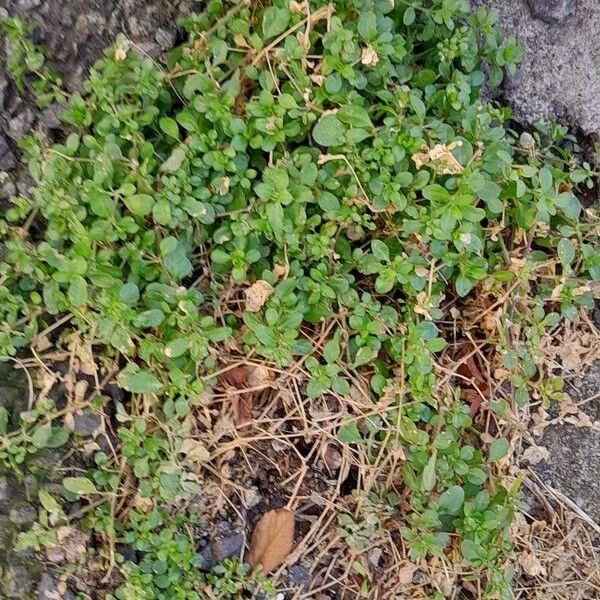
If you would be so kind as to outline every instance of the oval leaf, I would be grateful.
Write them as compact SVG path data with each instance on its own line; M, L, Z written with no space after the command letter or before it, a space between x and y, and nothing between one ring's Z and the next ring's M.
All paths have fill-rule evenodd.
M257 524L253 533L247 560L253 567L260 564L265 573L269 573L281 566L293 548L294 541L295 523L294 513L287 509L276 509L265 513Z
M63 487L69 492L81 496L97 493L97 490L93 482L87 478L83 477L68 477L63 479Z

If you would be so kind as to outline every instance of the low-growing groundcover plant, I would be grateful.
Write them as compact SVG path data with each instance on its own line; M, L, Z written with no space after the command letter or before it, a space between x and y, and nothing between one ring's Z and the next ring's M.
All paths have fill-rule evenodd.
M189 501L203 493L203 468L210 470L211 451L194 421L218 375L236 360L250 357L283 374L293 366L300 369L305 403L322 397L350 398L358 381L373 410L358 414L349 402L337 442L379 469L367 488L355 490L356 511L339 513L338 532L353 559L352 584L364 598L375 584L360 556L384 529L392 527L412 560L422 565L432 557L459 564L487 598L511 598L510 525L519 501L519 479L507 474L510 422L530 397L545 402L560 396L560 384L546 366L541 341L562 321L593 305L593 281L600 277L597 225L593 211L583 211L576 194L596 176L587 163L580 167L561 143L567 134L559 128L518 136L506 127L509 111L481 102L482 85L494 86L515 69L521 50L495 28L493 15L462 0L210 1L204 12L181 21L189 39L158 65L121 36L90 72L83 96L71 94L63 115L67 136L52 147L31 136L21 145L35 183L28 197L18 196L0 221L0 355L23 356L42 339L59 346L75 335L81 352L92 354L98 377L94 394L71 409L92 406L115 424L111 452L96 451L93 468L65 479L63 494L41 496L44 518L23 540L38 549L56 541L54 529L65 522L65 506L80 498L90 502L79 525L91 533L109 575L118 572L110 598L152 600L233 597L269 583L233 561L205 574L194 535L202 526ZM0 460L17 470L28 454L67 443L66 411L43 396L13 432L0 414ZM103 395L103 386L114 378L127 395L119 403ZM17 72L21 83L40 77L39 62ZM116 550L119 543L136 549L140 561L125 561ZM8 29L15 45L27 31L13 22ZM487 439L473 422L489 412ZM474 367L474 359L488 361L486 374Z

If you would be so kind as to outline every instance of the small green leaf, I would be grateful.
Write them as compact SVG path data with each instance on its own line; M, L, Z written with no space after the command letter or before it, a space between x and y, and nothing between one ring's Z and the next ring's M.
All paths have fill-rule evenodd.
M183 355L188 350L190 343L189 339L182 337L170 341L165 347L165 355L169 358L176 358Z
M440 508L444 511L452 515L457 515L459 512L464 502L465 497L465 493L462 487L456 485L443 492L438 501Z
M357 351L354 360L354 366L356 367L365 364L369 363L375 356L375 352L370 348L366 346L361 346Z
M388 262L390 259L388 246L382 241L376 239L371 242L371 249L374 255L378 259L383 262Z
M122 388L133 393L152 394L160 392L163 388L163 386L156 376L149 372L142 369L136 371L124 369L118 376L117 381Z
M276 36L285 31L290 20L291 12L286 8L279 8L275 6L270 6L264 10L262 21L262 29L265 41Z
M462 274L459 274L456 279L455 283L455 287L457 294L461 297L465 296L473 289L473 284L471 280Z
M41 489L38 492L38 496L40 503L45 510L52 513L56 513L60 512L61 508L60 504L55 500L53 496L45 490Z
M409 26L413 24L415 20L416 16L416 13L414 8L410 6L405 10L403 17L403 22L405 26Z
M47 447L47 443L50 438L52 432L52 428L49 424L45 424L36 429L36 430L31 437L31 441L33 445L37 448L41 449Z
M437 453L438 452L434 451L423 471L421 487L422 491L429 492L433 490L435 486L436 480L436 470L435 470L437 459Z
M461 553L465 559L472 562L480 559L481 551L481 546L473 541L468 539L464 539L461 543Z
M340 346L338 338L334 338L325 344L323 351L323 356L327 363L335 363L338 359L340 355Z
M506 438L498 438L491 443L489 450L489 461L494 462L499 460L503 458L507 453L509 449L509 443Z
M107 192L97 190L93 190L86 195L91 209L94 214L102 218L108 218L112 216L114 211L114 204L112 198Z
M0 435L4 435L8 432L9 414L5 406L0 406Z
M363 439L358 429L356 421L352 421L347 423L341 427L338 432L338 438L341 442L349 444L353 443L358 444L362 443Z
M183 163L186 158L186 152L184 148L180 146L174 149L170 155L162 164L160 170L164 172L171 173L178 171L181 167Z
M140 297L138 286L132 282L128 282L122 286L119 292L119 296L121 301L129 305L133 305L136 304Z
M573 261L575 257L575 248L571 241L567 238L561 238L557 245L557 249L558 255L562 265L566 267L570 266Z
M326 115L319 120L313 129L312 135L316 143L325 147L342 145L344 141L344 126L336 116L332 115Z
M80 496L87 496L98 492L94 484L90 479L83 477L68 477L63 479L63 485L66 490L71 493Z
M70 302L76 307L78 307L84 304L88 301L88 285L84 278L80 275L74 275L71 280L68 290L68 297Z
M179 139L179 129L176 121L169 117L164 117L159 120L159 125L161 130L166 134L171 137L175 139Z
M136 195L127 196L122 200L131 213L137 216L146 216L151 212L154 204L154 199L151 195L145 194L134 194Z

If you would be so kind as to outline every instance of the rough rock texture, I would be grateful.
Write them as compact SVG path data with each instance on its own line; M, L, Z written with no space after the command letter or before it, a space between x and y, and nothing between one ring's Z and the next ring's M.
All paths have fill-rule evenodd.
M508 34L513 35L525 50L525 55L515 77L504 83L501 95L511 107L518 121L529 124L550 119L565 123L585 135L600 139L600 2L596 0L474 0L478 3L499 11L499 23Z
M533 467L543 481L553 486L582 508L596 523L600 523L600 431L568 424L548 426L538 443L549 450L549 459ZM600 389L600 362L596 362L588 371L585 376L574 379L568 383L565 390L575 403L581 403L581 409L595 422L600 423L600 397L597 397Z

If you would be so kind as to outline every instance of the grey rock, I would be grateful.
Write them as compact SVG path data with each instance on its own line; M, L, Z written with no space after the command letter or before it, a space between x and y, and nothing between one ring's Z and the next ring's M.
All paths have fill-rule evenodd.
M52 573L46 572L41 576L37 589L37 600L56 600L56 598L61 598L61 600L74 600L75 596L71 591L68 590L62 594L58 589L58 580Z
M289 567L288 571L290 579L297 585L306 586L312 581L312 577L310 573L307 568L300 564L295 564Z
M0 405L6 408L10 416L9 423L9 428L14 429L18 424L20 413L28 408L28 382L26 376L22 370L15 369L12 363L6 362L0 362Z
M16 533L16 529L7 516L0 515L0 557L8 554L8 552L13 546ZM1 583L0 585L0 591L1 589Z
M14 508L10 511L9 516L10 521L14 524L20 527L24 527L32 525L35 520L37 516L37 512L34 506L30 504L25 504L17 508Z
M211 543L211 547L212 555L217 562L220 562L229 557L239 555L242 549L244 542L244 537L242 533L237 533L230 536L219 538Z
M0 107L3 107L5 103L6 95L8 90L9 84L8 79L4 77L3 78L0 72ZM0 14L0 19L2 18Z
M20 599L28 597L32 587L32 573L23 565L15 564L9 566L6 571L5 578L5 591L9 599Z
M216 563L210 544L202 549L199 553L202 559L200 567L201 571L207 571L211 570Z
M12 500L15 494L15 481L10 475L6 474L2 474L0 477L0 503Z
M7 128L7 135L16 141L19 141L29 133L31 125L34 119L34 113L30 108L26 108L16 116L9 120Z
M17 164L16 156L11 149L5 137L0 133L0 171L7 171L11 170L15 168Z
M556 120L580 131L585 135L600 139L600 24L600 2L596 0L578 0L574 15L559 26L532 17L527 0L475 0L475 4L480 4L499 12L498 23L508 35L514 35L524 50L524 56L515 76L507 79L502 86L500 98L511 107L516 119L525 125L542 121ZM537 0L536 5L575 5L563 0Z
M65 106L61 104L52 104L43 110L38 117L38 122L43 129L59 129L62 125L59 116L65 110Z
M160 46L163 50L170 50L175 45L177 34L175 30L173 29L158 28L155 35L155 40Z
M16 9L24 11L32 10L32 9L37 7L41 4L41 0L14 0L14 4Z
M536 18L546 22L559 24L564 22L575 14L576 8L576 0L529 0L530 7L532 15Z
M88 411L74 414L74 433L83 437L95 437L100 431L102 427L102 417L96 413Z
M550 455L548 460L531 467L543 481L553 486L573 501L595 521L600 522L600 459L600 432L590 429L568 424L552 425L546 428L538 444L547 448ZM600 388L600 361L594 364L584 376L571 380L566 390L575 402L581 402L594 396ZM600 398L581 405L582 409L588 414L592 421L600 421Z

